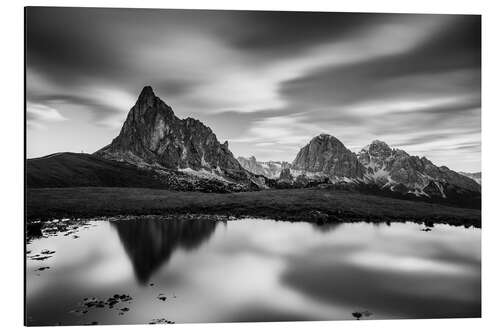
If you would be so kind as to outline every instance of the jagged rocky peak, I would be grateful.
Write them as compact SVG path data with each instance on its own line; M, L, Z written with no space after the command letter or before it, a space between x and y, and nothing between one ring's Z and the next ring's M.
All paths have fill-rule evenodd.
M156 109L156 111L163 112L167 113L170 116L174 116L172 108L163 102L160 98L156 96L151 86L145 86L142 90L134 106L130 111L134 110L133 115L138 117L143 116L151 109Z
M368 145L361 149L357 156L358 156L358 160L362 163L365 168L367 173L372 174L376 172L376 170L385 169L385 160L391 156L394 152L392 148L386 143L382 141L378 140L374 140Z
M360 150L369 154L373 156L381 156L379 157L391 155L392 151L392 150L387 143L384 142L379 140L375 140L367 146Z
M293 176L292 176L290 168L285 168L283 169L282 169L279 176L279 180L284 181L293 181Z
M151 86L145 86L142 90L139 96L137 101L140 103L145 103L151 105L153 104L156 97L156 96Z
M123 161L139 165L156 166L172 169L215 170L220 173L227 173L244 177L245 172L229 150L227 142L221 144L211 129L198 120L193 118L179 119L174 113L171 107L157 97L150 86L146 86L142 90L134 106L130 109L119 135L107 146L96 152L95 154L108 159Z
M362 178L365 170L363 166L358 160L355 154L345 147L343 143L333 136L326 134L320 134L312 139L309 143L300 150L292 164L292 169L312 173L320 173L329 176L335 177Z

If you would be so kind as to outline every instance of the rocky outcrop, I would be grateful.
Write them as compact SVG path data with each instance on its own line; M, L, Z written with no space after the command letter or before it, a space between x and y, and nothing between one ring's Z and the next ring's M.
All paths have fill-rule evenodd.
M155 95L151 87L145 86L142 91L136 103L131 109L119 134L109 145L97 151L95 155L111 160L123 161L137 165L158 167L172 170L205 171L234 180L248 180L249 176L230 151L227 142L221 144L212 130L201 122L192 118L180 119L174 114L173 109Z
M285 184L293 184L294 178L291 173L290 168L284 168L280 173L280 175L278 179L278 183Z
M251 173L258 175L262 175L266 177L271 179L275 179L279 178L281 171L285 168L290 167L290 163L282 161L281 162L277 161L269 161L265 162L257 161L255 157L253 156L248 158L242 157L238 157L237 159L241 166Z
M333 178L348 178L353 179L362 178L365 172L365 168L358 160L355 154L345 147L343 143L333 136L326 134L322 134L315 137L304 147L300 150L293 162L291 168L300 172L306 173L321 174Z

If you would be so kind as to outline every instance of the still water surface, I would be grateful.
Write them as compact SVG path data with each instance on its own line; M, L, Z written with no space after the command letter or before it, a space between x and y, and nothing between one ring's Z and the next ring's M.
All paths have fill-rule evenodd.
M324 320L354 319L353 312L358 312L363 320L399 318L477 317L481 314L480 249L480 229L436 225L429 231L422 231L423 226L411 223L376 224L350 223L323 228L307 223L294 223L257 219L246 219L223 222L200 220L183 221L143 218L123 221L92 221L70 232L62 231L29 242L26 265L27 325L135 324L172 321L177 323L212 322Z

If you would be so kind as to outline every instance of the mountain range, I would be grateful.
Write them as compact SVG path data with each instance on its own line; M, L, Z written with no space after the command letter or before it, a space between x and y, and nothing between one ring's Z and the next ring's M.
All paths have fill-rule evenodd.
M481 192L480 173L472 174L457 173L444 166L438 167L424 157L412 156L400 149L392 148L384 142L375 140L356 154L347 149L337 138L327 134L321 134L313 139L301 149L292 163L262 162L256 161L255 156L248 159L240 157L238 159L243 167L254 173L277 179L278 183L301 187L304 183L304 178L311 180L321 180L332 183L372 184L384 189L405 194L412 194L418 197L440 197L445 199L449 196L455 196L460 192Z
M295 178L290 179L290 175L305 175L310 178L317 177L328 177L330 182L337 183L349 183L360 187L374 186L382 190L425 198L437 198L451 201L476 200L480 197L481 186L477 181L443 166L438 167L424 157L412 156L403 150L392 148L384 142L376 140L365 147L356 155L348 149L336 138L330 135L322 134L312 139L305 147L301 149L291 166L290 171L284 171L282 177L293 185ZM303 179L298 179L298 184L303 183Z
M348 149L340 140L330 134L320 134L299 150L293 162L258 162L255 157L234 157L229 148L228 142L220 143L211 129L198 120L192 118L180 119L174 114L173 109L155 95L151 87L146 86L142 90L135 104L130 110L118 136L109 144L92 154L59 153L27 161L27 187L101 186L154 187L188 191L225 192L256 190L271 188L286 188L320 186L324 187L341 186L353 189L375 189L379 191L420 198L461 201L480 198L481 186L477 176L461 174L443 166L438 167L424 157L412 156L400 149L393 148L377 139L365 147L357 154Z

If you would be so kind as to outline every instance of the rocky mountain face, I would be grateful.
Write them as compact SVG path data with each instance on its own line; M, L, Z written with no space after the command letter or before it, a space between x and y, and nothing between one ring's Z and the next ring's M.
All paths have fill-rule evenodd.
M248 158L242 157L238 157L237 159L241 166L250 172L258 175L262 175L266 177L271 179L275 179L279 178L282 169L290 167L290 163L282 161L266 161L268 162L257 161L255 157L253 156Z
M344 144L336 138L327 134L322 134L313 138L306 146L301 149L292 163L291 167L296 173L313 174L328 176L332 178L337 178L362 179L365 172L365 168L358 160L356 155L344 146Z
M119 134L111 143L93 154L105 159L125 162L147 168L186 171L186 173L198 178L217 177L221 180L250 182L252 177L247 171L243 169L229 149L227 141L221 144L212 130L201 122L192 118L180 119L174 114L173 109L155 95L151 87L145 86L135 104L130 110Z
M384 142L376 140L359 151L358 158L365 168L365 181L372 182L389 188L393 190L397 187L399 191L415 193L415 195L438 196L446 198L449 192L459 189L466 191L476 192L480 192L481 188L479 184L471 179L460 174L444 166L438 167L424 157L412 156L400 149L392 149Z
M136 103L130 111L119 135L110 144L95 153L109 159L124 160L129 162L155 164L171 169L183 169L190 168L194 170L204 169L211 170L230 170L241 171L241 167L228 148L228 143L220 144L212 130L201 122L192 118L180 119L176 117L171 107L166 104L155 95L151 87L147 86L142 91Z

